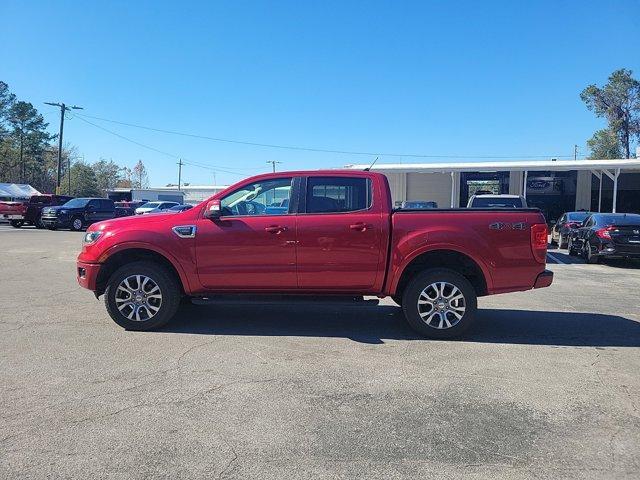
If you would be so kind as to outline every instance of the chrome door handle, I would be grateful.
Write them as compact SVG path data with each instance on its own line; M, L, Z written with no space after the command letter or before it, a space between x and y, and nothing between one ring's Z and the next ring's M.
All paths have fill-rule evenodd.
M287 227L283 226L269 226L265 227L265 229L266 232L274 234L278 234L282 232L287 230Z
M362 222L359 222L355 224L351 224L349 228L352 230L363 231L364 231L367 229L367 225L366 224Z

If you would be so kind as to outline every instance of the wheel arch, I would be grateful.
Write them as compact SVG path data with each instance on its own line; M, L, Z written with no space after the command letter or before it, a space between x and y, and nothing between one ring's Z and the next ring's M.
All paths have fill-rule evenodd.
M449 248L438 248L425 251L416 255L407 261L403 267L394 284L391 285L391 293L395 296L401 295L412 277L419 272L432 268L445 268L459 273L463 276L471 283L475 290L478 297L488 295L490 286L488 283L489 275L485 268L470 256L457 250Z
M148 261L160 264L166 268L178 283L180 290L182 294L188 294L191 290L187 278L178 262L165 253L149 247L145 245L126 245L110 251L101 258L101 266L96 281L96 288L95 292L96 296L103 294L106 288L106 283L114 272L123 265L136 261Z

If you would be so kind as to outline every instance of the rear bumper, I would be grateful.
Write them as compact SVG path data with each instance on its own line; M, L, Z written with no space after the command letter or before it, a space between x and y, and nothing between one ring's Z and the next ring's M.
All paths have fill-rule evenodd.
M604 257L621 258L640 258L640 243L617 244L612 242L603 242L597 246L597 252L594 253Z
M24 220L25 218L25 216L20 214L2 214L2 218L6 220Z
M78 284L82 287L90 290L95 291L96 289L97 279L101 264L93 263L87 263L78 261L76 271Z
M534 289L547 287L551 285L553 281L554 273L549 270L545 270L537 276L536 280L533 287Z

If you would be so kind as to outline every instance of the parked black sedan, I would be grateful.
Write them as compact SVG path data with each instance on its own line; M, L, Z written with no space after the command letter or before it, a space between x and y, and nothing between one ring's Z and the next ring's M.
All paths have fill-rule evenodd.
M592 214L592 212L582 211L576 211L572 212L567 212L562 215L553 226L551 230L551 244L557 244L559 248L567 248L568 243L571 231L580 227L586 218Z
M570 255L576 255L581 254L590 263L596 263L603 258L640 258L640 214L610 213L597 213L588 217L580 228L572 231L568 246Z

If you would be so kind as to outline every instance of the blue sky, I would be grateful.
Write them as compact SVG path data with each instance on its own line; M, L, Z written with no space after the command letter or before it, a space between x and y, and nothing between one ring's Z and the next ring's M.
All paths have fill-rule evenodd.
M84 106L83 114L156 128L253 142L356 151L473 156L572 155L575 142L586 155L585 141L605 123L584 108L578 94L589 83L604 83L611 71L625 66L640 76L640 39L638 32L639 1L431 2L372 1L210 2L50 2L2 0L0 39L1 77L21 99L30 101L44 113L52 131L57 133L58 113L44 101L63 101ZM192 162L220 167L214 177L218 184L235 182L244 176L269 170L268 160L281 161L280 169L334 167L371 161L371 157L260 148L171 135L88 119L92 122L128 138ZM123 140L73 117L65 123L65 137L89 162L103 157L131 167L140 158L148 167L152 186L177 181L176 159ZM187 164L183 171L184 182L213 184L214 171ZM416 162L411 158L381 157L379 162Z

